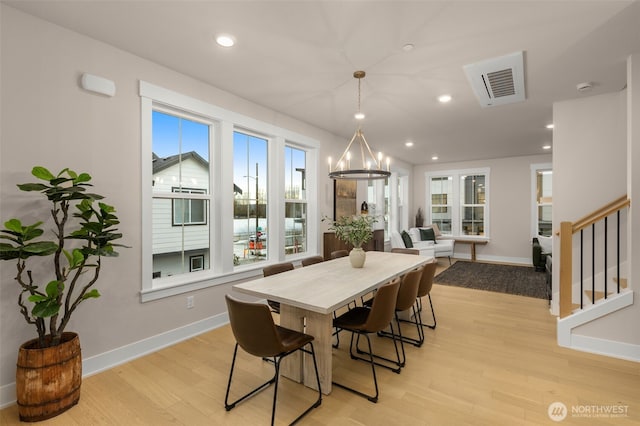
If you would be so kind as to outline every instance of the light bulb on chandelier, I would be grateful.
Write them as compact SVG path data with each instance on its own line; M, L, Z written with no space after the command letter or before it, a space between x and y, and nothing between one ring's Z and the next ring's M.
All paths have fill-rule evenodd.
M390 158L386 157L386 170L383 169L383 154L379 152L377 158L373 153L362 132L360 125L358 127L343 153L337 161L335 171L332 167L332 160L330 156L328 160L329 172L329 178L334 179L361 180L384 179L391 175L390 168ZM359 143L361 164L359 168L351 169L351 164L352 156L350 150L355 141ZM363 71L355 71L353 75L358 81L358 111L355 115L355 119L363 119L364 115L360 110L361 79L367 74Z

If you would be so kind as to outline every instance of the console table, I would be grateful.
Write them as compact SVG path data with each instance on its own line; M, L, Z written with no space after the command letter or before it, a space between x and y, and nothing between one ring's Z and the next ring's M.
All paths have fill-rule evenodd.
M337 239L334 232L325 232L323 238L323 255L325 260L330 259L330 255L333 251L342 250L350 251L354 246ZM373 238L361 247L366 251L384 251L384 229L377 229L373 231Z
M466 244L470 244L471 246L471 261L475 262L476 260L476 245L485 245L490 241L486 240L473 239L469 238L458 237L454 238L454 239L456 243Z

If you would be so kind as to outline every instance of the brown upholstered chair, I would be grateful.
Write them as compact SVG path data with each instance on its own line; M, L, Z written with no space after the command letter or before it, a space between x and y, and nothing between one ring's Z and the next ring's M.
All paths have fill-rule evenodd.
M354 355L354 334L365 335L368 345L369 361L371 365L375 391L375 395L368 395L362 392L339 383L332 382L337 386L363 397L374 403L378 401L379 392L374 362L369 334L381 331L389 325L393 317L401 279L397 278L392 281L384 285L379 288L371 308L359 306L347 311L333 321L333 325L343 330L351 332L350 354L352 358L359 358Z
M391 253L399 253L406 254L419 255L420 253L420 251L416 249L406 248L392 248L391 251Z
M301 264L303 267L312 265L318 263L324 262L324 258L322 256L318 255L319 256L312 256L301 260Z
M263 276L266 277L284 272L289 271L294 269L294 265L290 262L285 262L277 264L270 265L263 268ZM267 302L271 308L272 311L279 314L280 312L280 303L272 300L267 300Z
M395 307L395 319L398 333L396 334L393 326L393 322L390 322L390 332L384 331L377 332L379 336L392 338L394 341L394 346L396 341L400 342L402 358L396 349L396 361L379 355L373 354L374 357L393 364L398 367L394 367L384 364L376 364L398 373L400 372L400 368L405 366L406 360L404 345L404 341L400 324L399 313L412 308L416 316L415 305L423 271L422 266L409 272L402 276ZM376 296L373 299L366 302L367 306L373 304L378 296L376 292Z
M434 259L433 263L426 264L421 280L416 301L417 317L414 315L414 321L401 319L400 321L414 323L419 327L419 335L418 339L404 337L403 340L419 347L424 343L425 336L423 327L425 326L432 329L436 329L437 322L430 293L433 283L437 266L437 261ZM432 315L433 323L431 324L423 324L421 315L422 311L422 298L428 295ZM419 255L419 251L411 249L396 248L398 249L392 249L391 252L413 254Z
M226 300L231 327L236 341L225 398L225 409L229 411L242 401L274 384L274 393L271 417L271 425L274 424L277 397L280 363L283 358L299 350L312 355L316 375L318 390L318 399L290 424L294 424L313 409L321 405L322 397L320 381L313 344L314 337L300 332L281 327L275 324L268 307L260 303L243 302L226 294ZM274 376L269 380L233 402L229 403L229 395L239 346L249 354L259 357L273 359L275 370ZM309 345L309 350L303 349Z
M349 255L349 252L346 250L338 250L330 253L330 258L332 259L336 259L342 257L344 257Z

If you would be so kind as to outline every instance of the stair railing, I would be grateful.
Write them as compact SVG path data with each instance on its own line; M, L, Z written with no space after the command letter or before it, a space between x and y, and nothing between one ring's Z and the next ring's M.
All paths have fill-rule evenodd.
M583 301L585 279L584 274L584 230L591 228L591 303L595 303L596 289L595 285L596 271L596 228L597 224L603 223L604 239L601 258L603 262L604 290L604 299L608 296L607 274L609 257L609 218L614 215L616 219L616 233L615 238L616 254L615 254L617 286L616 293L620 293L621 283L620 271L621 211L630 206L630 199L625 195L617 199L575 222L560 222L560 248L559 301L560 319L570 315L576 307L573 303L573 240L574 234L580 234L579 244L580 248L580 274L579 278L580 288L580 310L585 306Z

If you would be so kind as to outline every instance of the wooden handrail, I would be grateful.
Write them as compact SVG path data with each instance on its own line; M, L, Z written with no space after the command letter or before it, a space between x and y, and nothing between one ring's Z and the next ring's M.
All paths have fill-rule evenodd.
M574 222L572 227L572 231L574 234L609 215L630 205L630 199L627 198L626 194L586 216Z
M573 309L572 300L572 235L618 211L630 206L630 199L624 195L586 216L573 223L569 222L561 222L560 229L557 233L560 237L560 258L559 309L560 319L570 315Z

